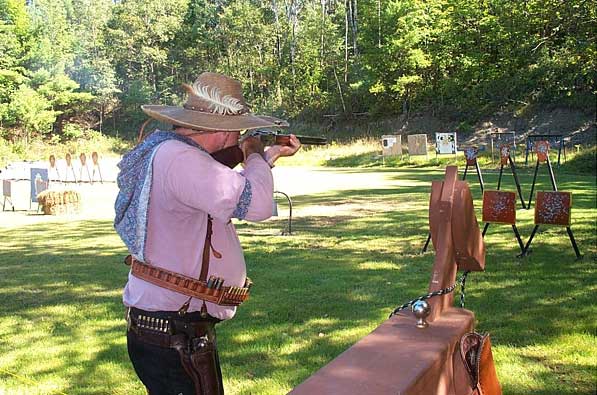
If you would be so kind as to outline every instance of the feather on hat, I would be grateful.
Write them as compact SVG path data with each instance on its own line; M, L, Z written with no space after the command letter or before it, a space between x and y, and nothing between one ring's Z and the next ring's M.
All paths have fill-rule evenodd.
M209 131L223 131L234 132L244 130L273 127L289 127L288 122L274 117L255 115L250 112L242 94L242 87L240 82L224 75L216 73L203 72L192 85L182 84L188 94L187 101L183 106L145 105L141 106L142 110L149 116L160 121L187 128Z

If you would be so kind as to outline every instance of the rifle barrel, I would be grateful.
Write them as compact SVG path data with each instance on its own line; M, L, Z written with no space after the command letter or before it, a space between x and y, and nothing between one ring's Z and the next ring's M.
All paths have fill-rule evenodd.
M327 143L327 139L322 137L302 136L296 136L303 145L326 145Z
M296 135L297 139L299 140L302 145L327 145L327 139L322 137L302 136ZM279 134L275 135L272 135L273 139L271 140L268 139L269 136L263 136L266 137L265 142L273 143L281 145L288 145L290 138L290 134Z
M290 134L287 133L271 132L259 130L254 130L256 131L247 132L241 139L246 136L250 136L259 137L265 145L271 145L275 144L282 145L288 145L290 138ZM326 138L322 137L304 136L296 135L296 136L302 145L325 145L328 143Z

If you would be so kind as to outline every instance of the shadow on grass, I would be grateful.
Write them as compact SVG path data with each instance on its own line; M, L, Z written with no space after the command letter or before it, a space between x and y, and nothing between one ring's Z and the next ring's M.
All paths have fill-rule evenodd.
M413 182L415 186L363 190L355 189L310 196L295 196L294 236L273 236L286 223L284 217L257 224L238 223L237 229L244 247L248 272L256 284L251 299L239 309L236 319L220 324L219 341L225 377L242 382L240 393L262 393L295 386L384 321L393 308L426 292L434 257L433 253L419 254L427 234L428 182L442 174L410 170L388 175L390 179ZM33 371L35 376L62 375L67 383L61 391L80 394L127 393L122 383L128 381L132 393L142 393L126 355L120 293L129 269L120 262L126 252L109 221L83 221L69 224L44 224L0 231L0 302L4 306L0 316L0 354L11 355L4 367L10 371L30 370L43 356L35 350L51 343L53 350L48 358L56 361ZM467 283L467 307L475 312L479 330L490 331L497 351L502 344L518 348L556 343L559 336L592 333L595 310L591 290L595 283L595 217L588 214L572 223L578 241L587 256L584 261L576 261L564 231L549 229L537 236L532 256L522 260L515 258L517 248L509 227L493 225L487 237L487 271L471 274ZM594 183L590 179L563 179L563 187L580 191L574 201L579 212L595 213ZM581 364L565 364L560 370L576 376L574 386L584 391L592 387L592 367ZM560 388L562 394L573 394L572 385L555 383L541 372L534 372L536 381ZM503 377L506 392L529 395L548 393L528 388L515 388ZM519 225L525 241L533 226L530 211ZM314 206L330 208L326 215L303 216L300 212ZM352 209L335 216L334 210L348 204ZM554 361L533 361L551 367ZM498 175L488 175L488 182L495 182Z
M367 323L378 318L380 323L389 309L426 291L433 254L416 255L424 241L426 229L426 207L416 204L412 212L388 212L370 217L352 217L348 216L299 218L294 226L302 237L314 240L306 252L289 239L286 246L278 246L272 250L249 243L251 250L247 257L254 260L250 270L268 284L276 284L288 277L307 281L297 281L292 293L305 309L304 321L296 324L308 326L309 317L326 317L334 319L336 330L343 330L365 315ZM525 259L515 258L519 251L510 227L494 225L488 237L487 272L471 274L468 284L468 307L476 313L479 329L492 332L495 344L506 344L521 347L550 343L564 334L589 333L593 330L591 320L578 318L592 316L595 311L590 289L595 280L592 263L595 259L594 219L586 216L575 221L577 241L591 250L584 261L576 261L564 229L544 229L535 242L533 255ZM351 190L312 196L294 197L295 203L319 205L334 202L338 204L394 199L400 196L417 196L422 188L405 188L400 190L380 189L366 192ZM353 343L352 338L339 342L323 339L293 353L289 368L296 380L291 383L296 385L305 378L304 362L312 360L319 368L325 364L316 362L321 356L320 348L330 350L329 354L337 355ZM266 323L294 322L304 311L300 308L296 315L287 313L294 307L281 305L276 297L277 291L265 289L263 295L276 301L270 308ZM361 299L349 300L351 311L339 310L330 302L321 300L321 295L330 296L332 300L341 301L357 291ZM596 203L593 195L576 200L580 210L586 210ZM361 269L359 265L382 260L391 261L391 266L380 265L378 269ZM364 242L376 239L396 242L390 249L383 246L372 247ZM348 284L337 294L331 292L326 286L331 282ZM586 389L589 385L589 366L579 365ZM533 225L528 219L521 226L525 242ZM569 181L565 184L590 189L590 183ZM243 235L250 228L240 225L239 232ZM327 241L331 246L326 249L318 239ZM543 393L520 390L516 393L526 394ZM574 393L569 388L561 393ZM421 203L421 198L412 199Z

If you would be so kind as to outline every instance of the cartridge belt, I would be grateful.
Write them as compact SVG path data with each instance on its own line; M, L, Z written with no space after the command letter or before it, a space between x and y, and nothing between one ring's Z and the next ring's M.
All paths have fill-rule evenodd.
M249 298L250 290L252 283L247 276L244 287L223 286L223 279L212 276L208 281L197 279L159 267L145 263L135 259L130 255L125 258L125 264L130 265L132 274L136 277L163 288L191 297L224 306L238 306Z
M170 312L173 314L164 314L167 312L151 312L131 307L127 309L126 317L128 330L134 332L139 340L156 346L169 348L186 347L187 343L195 338L203 337L207 336L211 340L215 339L214 325L221 320L210 316L207 318L201 318L198 312L186 314L187 320L180 317L177 312ZM196 319L190 319L196 313Z

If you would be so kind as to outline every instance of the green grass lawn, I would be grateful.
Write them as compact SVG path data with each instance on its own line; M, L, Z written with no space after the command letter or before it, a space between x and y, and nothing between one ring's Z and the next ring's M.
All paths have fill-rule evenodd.
M219 341L227 394L279 394L287 392L384 321L393 308L426 292L434 253L419 254L427 234L427 207L431 180L441 178L442 171L418 169L376 170L343 169L338 172L381 172L389 182L399 180L402 186L371 189L333 190L317 195L294 196L293 236L279 236L286 220L283 216L260 224L239 223L237 229L244 247L249 274L255 283L252 297L231 321L219 325ZM0 394L145 394L127 358L121 292L128 270L121 262L125 251L110 222L97 220L0 228ZM505 394L535 395L546 394L594 394L597 352L595 291L596 285L596 188L594 176L566 176L558 177L560 190L573 191L573 229L585 259L577 262L564 229L543 227L533 243L533 253L525 259L517 259L518 248L509 226L492 225L486 237L487 272L470 274L467 284L467 307L475 312L478 330L491 332L498 374ZM533 211L517 211L519 229L525 242L533 226ZM472 173L469 179L477 210L480 206L480 192ZM531 175L528 170L521 174L524 192L528 194ZM505 173L502 189L515 190L510 173ZM543 168L538 189L550 189L547 174ZM496 184L496 172L484 174L488 187Z

